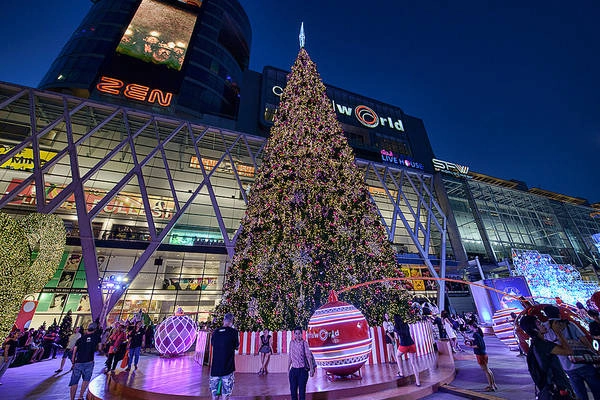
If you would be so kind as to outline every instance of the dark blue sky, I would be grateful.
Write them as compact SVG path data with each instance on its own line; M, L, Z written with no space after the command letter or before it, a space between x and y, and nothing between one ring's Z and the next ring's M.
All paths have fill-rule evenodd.
M599 156L600 151L600 4L597 0L559 1L483 1L479 0L407 1L239 0L248 13L253 29L251 69L259 71L266 65L289 69L298 51L298 33L300 22L305 21L306 47L326 83L400 107L407 113L423 119L434 150L438 158L470 166L472 170L501 178L524 180L527 185L587 199L591 202L600 202ZM9 47L0 64L0 80L31 86L36 86L52 61L91 6L88 0L36 1L3 3L0 36Z

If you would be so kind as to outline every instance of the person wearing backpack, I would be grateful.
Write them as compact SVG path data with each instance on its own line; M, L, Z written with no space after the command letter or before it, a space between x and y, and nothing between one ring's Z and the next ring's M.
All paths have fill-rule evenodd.
M558 340L553 331L560 331L565 339L573 350L573 355L592 354L594 351L590 342L583 331L574 324L566 320L562 320L560 316L560 309L554 305L549 305L544 308L545 313L549 319L547 323L550 328L544 336L544 338L557 344ZM572 362L568 356L559 355L558 358L563 368L568 377L574 392L579 400L588 400L586 383L595 400L600 400L600 375L596 369L592 364L580 363Z
M569 355L574 353L560 330L555 332L561 344L557 344L544 339L544 335L548 329L535 315L527 315L522 317L519 323L520 327L531 337L531 344L527 356L527 362L528 370L532 378L539 393L536 399L540 400L557 398L570 399L574 399L573 392L569 380L558 359L557 355Z

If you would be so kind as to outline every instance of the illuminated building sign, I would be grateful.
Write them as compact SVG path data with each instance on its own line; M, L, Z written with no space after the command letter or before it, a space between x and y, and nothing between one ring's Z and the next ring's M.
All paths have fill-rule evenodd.
M368 186L368 189L371 195L377 197L381 197L386 198L388 197L388 193L389 191L390 196L395 199L397 196L397 192L393 190L390 190L389 189L387 193L386 190L382 188L370 186Z
M385 150L381 150L381 159L384 163L391 164L413 168L417 169L424 170L424 165L420 163L414 161L408 158L395 155L393 152Z
M139 194L121 192L112 198L100 212L100 214L109 215L117 215L140 216L145 214L142 198ZM173 215L175 205L172 199L158 196L149 195L148 199L152 208L152 214L155 219L159 219L170 220ZM32 183L21 191L19 195L8 204L13 205L35 206L36 202L36 194L35 185ZM90 211L105 197L108 191L86 188L84 188L87 210ZM67 185L55 185L46 183L45 187L47 201L54 199ZM70 210L75 210L76 207L74 195L70 195L60 206L61 209ZM6 191L10 192L23 181L18 179L13 179L10 183Z
M197 17L195 13L165 4L155 0L142 0L142 1L117 47L116 52L148 62L163 65L179 71L182 67ZM181 1L197 7L201 7L201 1Z
M147 86L131 83L126 83L121 80L114 78L102 76L96 87L97 90L103 93L118 96L122 96L130 99L153 104L156 103L163 107L167 107L172 103L173 94L169 92L165 92L158 89L154 89Z
M332 100L332 106L334 111L339 116L352 116L363 126L369 128L386 127L400 132L404 132L404 127L401 119L397 117L383 116L378 115L372 108L362 104L352 107ZM284 89L280 86L272 86L272 93L281 98Z
M468 166L464 166L450 162L437 159L432 159L435 172L436 171L452 174L453 175L465 177L468 176L469 168Z
M252 166L236 163L235 165L237 172L240 176L250 177L254 177L255 172L255 168ZM217 164L218 160L207 158L202 158L202 163L205 169L211 172ZM217 171L222 172L233 173L232 169L229 164L223 161L219 165ZM191 168L200 169L200 165L196 156L192 156L189 165Z
M27 171L33 171L34 163L33 150L30 148L26 148L12 156L12 158L1 165L0 168ZM40 150L40 162L42 167L47 161L52 159L58 153L54 152ZM14 147L6 145L0 145L0 156L9 152Z

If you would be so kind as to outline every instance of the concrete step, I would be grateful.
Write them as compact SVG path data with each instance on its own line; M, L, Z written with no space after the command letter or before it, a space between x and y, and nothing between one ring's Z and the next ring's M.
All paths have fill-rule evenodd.
M438 388L439 392L447 393L451 394L465 398L477 400L501 400L504 398L493 395L494 392L481 392L465 389L460 388L450 385L443 385Z

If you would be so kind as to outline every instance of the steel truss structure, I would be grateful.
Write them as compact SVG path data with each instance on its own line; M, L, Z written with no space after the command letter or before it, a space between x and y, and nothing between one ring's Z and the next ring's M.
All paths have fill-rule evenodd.
M0 82L0 160L1 210L11 214L30 212L55 213L66 219L76 219L88 286L92 317L99 318L103 310L112 309L125 290L120 289L103 298L96 256L96 244L102 234L96 227L108 227L116 221L145 229L145 248L126 274L131 282L177 225L209 228L220 232L228 256L232 257L247 199L246 193L254 178L266 142L264 138L121 107ZM357 160L357 164L361 167L391 241L418 253L434 277L445 277L446 239L446 218L435 199L432 176L422 172ZM436 271L429 259L432 253L440 254L440 275ZM438 296L442 308L444 296ZM439 289L444 293L443 280Z

